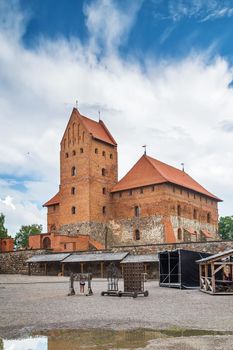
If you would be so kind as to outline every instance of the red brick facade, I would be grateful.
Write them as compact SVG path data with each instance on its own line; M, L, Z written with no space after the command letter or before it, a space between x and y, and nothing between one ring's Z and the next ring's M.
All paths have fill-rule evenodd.
M0 238L0 251L1 253L6 252L10 252L14 250L14 239L10 237L8 238Z
M84 246L89 248L89 241L93 240L100 243L102 247L116 244L167 243L216 239L218 226L218 210L217 206L219 199L205 189L184 172L144 155L122 180L118 182L117 144L102 121L96 122L81 115L77 109L73 109L71 116L61 142L60 157L60 186L58 194L44 204L48 209L48 235L30 236L30 247L35 248L41 248L46 237L51 241L50 248L56 251L69 250L84 250Z

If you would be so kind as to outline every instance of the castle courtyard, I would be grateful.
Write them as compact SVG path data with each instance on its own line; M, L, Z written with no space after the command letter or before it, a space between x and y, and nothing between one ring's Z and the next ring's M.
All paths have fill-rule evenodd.
M67 296L69 289L69 277L6 275L0 275L0 282L0 336L4 339L27 337L32 333L37 334L43 331L62 329L77 329L88 330L97 328L101 331L110 329L117 330L149 329L154 330L186 330L206 331L205 336L200 336L158 339L152 347L153 339L140 349L153 349L160 348L179 349L182 343L182 349L198 349L205 344L205 349L232 349L231 345L233 340L233 315L232 296L212 296L202 293L198 290L184 290L164 288L160 288L157 281L149 281L145 283L145 289L149 291L149 297L143 297L139 296L135 299L128 297L115 297L101 296L101 291L107 290L107 281L103 279L92 279L93 296L76 295L71 297ZM213 337L209 331L228 331L226 335L217 334ZM79 290L79 284L75 281L75 291ZM122 281L120 281L120 289L123 289Z

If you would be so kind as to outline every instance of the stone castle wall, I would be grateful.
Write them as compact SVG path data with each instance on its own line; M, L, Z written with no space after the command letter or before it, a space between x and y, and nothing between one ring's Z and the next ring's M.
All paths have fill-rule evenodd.
M43 250L21 250L19 251L14 251L10 252L0 253L0 274L28 274L28 265L26 262L28 259L35 255L43 254L47 251Z

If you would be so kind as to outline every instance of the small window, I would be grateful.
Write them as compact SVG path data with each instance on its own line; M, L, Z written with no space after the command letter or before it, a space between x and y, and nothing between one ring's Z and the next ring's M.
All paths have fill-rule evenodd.
M74 165L71 170L71 174L72 176L76 176L76 168Z
M65 251L67 247L65 243L64 245L64 249Z
M80 153L84 153L84 152L83 148L80 148Z
M119 197L121 198L122 197L122 193L120 191L119 193Z
M102 188L102 192L105 196L106 192L106 188L104 188L106 187Z
M110 159L113 159L113 155L111 153L110 155Z
M74 149L72 152L73 157L74 156L76 155L76 151Z
M180 216L181 214L181 206L179 204L177 207L177 215Z
M134 209L134 211L135 217L139 217L140 213L140 209L139 206L135 206Z
M207 223L210 223L211 221L211 214L209 213L207 213Z
M104 156L106 156L106 152L104 151L102 151L102 156L106 157Z
M68 158L69 156L70 155L66 152L65 154L65 158Z
M197 209L194 209L193 212L193 219L195 219L196 221L197 217Z
M95 148L95 154L98 154L98 148Z
M152 186L151 189L152 192L154 192L155 186Z
M102 210L103 215L107 214L106 213L106 207L104 206L103 205Z
M74 195L76 194L76 189L77 188L73 187L71 189L71 194Z
M132 190L129 190L129 195L132 196Z
M104 168L102 168L102 176L106 176L106 169Z
M76 207L74 205L71 209L71 213L74 214L76 214Z
M177 236L178 240L182 240L182 232L181 228L179 228L177 234Z
M135 231L135 240L140 240L140 232L137 228Z
M140 191L141 195L143 192L143 188L141 186Z

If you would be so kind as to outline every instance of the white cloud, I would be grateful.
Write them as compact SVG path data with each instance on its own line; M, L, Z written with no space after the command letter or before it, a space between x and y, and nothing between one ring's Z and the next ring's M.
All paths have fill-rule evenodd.
M74 103L78 99L81 113L97 119L99 107L102 117L119 144L119 157L120 177L124 174L143 153L142 145L147 144L150 155L178 167L184 161L186 170L209 190L226 200L220 210L220 214L232 214L232 204L233 197L232 184L233 138L225 127L232 125L233 91L228 85L232 80L232 68L222 57L210 62L204 53L202 56L194 53L180 61L156 61L152 58L148 58L143 71L135 58L125 61L118 56L117 49L124 34L128 35L136 13L123 17L123 29L118 27L123 15L114 2L102 0L86 9L87 22L91 37L97 45L99 38L106 40L107 54L101 59L93 48L93 41L83 45L77 40L49 42L43 39L33 52L23 46L19 37L14 36L15 28L8 25L7 30L2 30L0 36L0 139L0 173L4 174L4 180L0 181L0 196L3 200L9 195L16 210L0 201L0 210L5 214L9 232L14 233L22 224L45 223L46 219L45 210L37 205L43 203L56 193L59 183L59 143ZM102 34L96 34L95 25L102 30ZM105 24L108 35L102 27L101 18ZM22 190L17 189L19 183L24 186ZM15 40L9 40L10 31ZM15 15L21 17L16 8ZM110 29L111 17L114 24ZM21 34L23 29L21 20Z

